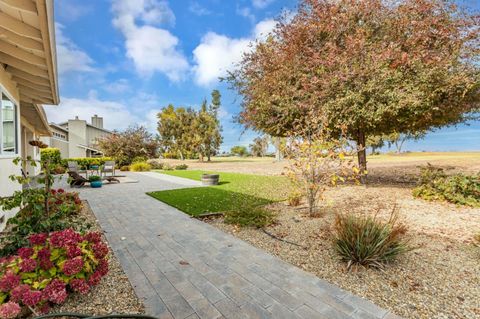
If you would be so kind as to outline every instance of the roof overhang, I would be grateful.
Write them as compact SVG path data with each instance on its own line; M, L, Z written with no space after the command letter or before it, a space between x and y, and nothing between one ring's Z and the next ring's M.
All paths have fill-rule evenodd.
M92 147L81 144L77 144L77 148L78 147L88 150L96 152L101 153L103 154L104 153L100 150L93 148Z
M11 77L12 81L16 83L19 92L21 104L59 104L59 99L55 40L55 28L53 10L53 0L0 0L0 63Z
M23 103L20 109L21 116L26 119L29 123L35 127L36 134L44 136L51 136L52 134L45 112L42 106L40 105L28 103Z

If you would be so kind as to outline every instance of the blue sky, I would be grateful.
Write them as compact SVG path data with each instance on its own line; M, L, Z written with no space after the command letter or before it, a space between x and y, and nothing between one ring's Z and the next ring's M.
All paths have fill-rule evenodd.
M294 10L298 1L275 0L140 0L56 0L57 50L60 82L61 106L47 106L49 121L60 122L76 116L88 120L94 113L104 117L105 126L110 129L123 129L132 124L146 125L153 133L156 127L156 113L163 107L171 103L177 106L191 106L197 109L204 98L209 98L212 89L220 89L223 105L220 113L224 138L223 151L235 145L248 145L257 134L253 132L244 132L243 128L233 122L232 117L239 112L239 98L222 83L218 81L249 46L250 42L265 35L274 25L274 19L284 10ZM407 150L480 150L480 122L467 127L442 129L418 143L407 143ZM480 8L480 0L468 1Z

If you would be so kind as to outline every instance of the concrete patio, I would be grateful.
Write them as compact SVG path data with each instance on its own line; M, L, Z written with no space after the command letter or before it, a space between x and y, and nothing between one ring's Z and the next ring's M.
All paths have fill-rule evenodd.
M302 318L306 319L321 318L360 318L391 319L399 317L361 298L347 292L207 224L197 220L147 195L145 192L199 186L199 182L150 172L146 173L128 173L128 177L139 182L104 186L100 189L82 188L80 192L81 198L87 200L105 232L109 242L130 280L137 294L144 302L148 314L161 318L189 319L198 318Z

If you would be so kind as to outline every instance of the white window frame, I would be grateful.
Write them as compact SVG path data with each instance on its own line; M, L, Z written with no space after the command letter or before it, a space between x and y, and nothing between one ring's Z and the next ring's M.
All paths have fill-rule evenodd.
M0 95L2 94L6 96L15 106L15 153L13 154L3 154L3 123L2 118L3 114L1 110L2 110L2 103L3 99L0 97L0 159L4 159L15 158L20 155L21 144L20 139L21 139L20 132L20 106L19 101L12 96L5 88L4 86L0 84Z

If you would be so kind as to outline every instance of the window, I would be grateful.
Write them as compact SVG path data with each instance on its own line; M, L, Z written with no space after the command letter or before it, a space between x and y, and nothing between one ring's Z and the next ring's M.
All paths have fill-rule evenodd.
M1 104L0 121L0 155L14 155L18 153L18 147L17 124L17 106L4 94L2 94Z

